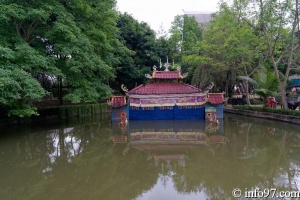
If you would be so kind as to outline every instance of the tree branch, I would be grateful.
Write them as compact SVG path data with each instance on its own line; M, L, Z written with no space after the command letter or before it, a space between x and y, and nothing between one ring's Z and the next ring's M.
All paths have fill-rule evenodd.
M15 26L16 31L19 37L22 38L21 34L20 33L20 29L19 25L16 20L17 19L13 18L13 23Z

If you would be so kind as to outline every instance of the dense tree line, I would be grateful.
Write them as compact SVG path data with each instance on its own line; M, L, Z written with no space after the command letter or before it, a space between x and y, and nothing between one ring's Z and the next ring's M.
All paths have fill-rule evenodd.
M170 30L156 33L144 22L139 22L127 13L120 13L115 9L116 1L112 0L95 1L87 0L56 1L26 0L22 1L6 0L0 2L0 58L0 109L9 115L26 116L37 114L36 110L32 104L32 100L57 97L62 105L66 99L76 103L96 102L100 99L107 98L113 94L121 94L120 85L125 84L129 89L148 81L144 75L151 72L153 66L164 68L163 64L168 60L173 70L180 65L183 72L190 72L186 81L200 88L204 87L210 82L215 82L214 91L225 91L227 95L231 94L233 85L241 81L244 91L248 94L250 82L255 87L255 91L263 96L280 92L283 104L286 106L285 94L289 75L297 73L299 58L299 37L298 0L282 2L278 1L235 1L231 4L221 3L218 12L214 13L212 21L206 29L202 30L194 18L182 14L175 17Z
M283 105L287 110L287 105L286 96L289 76L299 72L299 54L300 50L299 45L299 5L298 0L289 1L235 0L230 4L223 2L220 5L219 11L215 13L213 19L203 34L203 39L194 45L194 54L183 58L185 61L193 64L193 74L192 83L200 87L210 81L214 81L216 85L215 91L224 91L230 96L234 84L240 81L247 96L249 91L249 83L252 83L255 92L265 98L269 95L279 94Z
M27 116L35 113L34 108L30 104L31 99L41 99L52 92L56 92L62 104L63 98L69 99L74 102L92 102L97 100L110 94L111 90L107 83L114 75L112 65L119 60L114 56L116 52L116 45L123 45L116 39L117 31L116 25L117 13L113 9L115 5L114 0L96 1L83 0L65 1L55 1L28 0L22 1L8 0L1 2L0 7L1 39L0 43L1 55L1 71L0 75L1 83L1 92L0 101L2 109L6 110L9 115ZM42 87L41 80L48 83L48 87ZM56 90L50 91L55 86Z
M180 63L180 49L172 49L173 45L181 42L173 36L169 39L166 35L157 36L147 23L139 22L130 15L117 12L115 8L116 2L112 0L107 0L99 2L88 0L55 1L27 0L21 2L14 0L8 0L0 2L0 17L1 31L0 49L1 53L0 68L0 107L5 113L22 117L37 114L36 110L31 101L57 97L62 105L66 99L76 103L96 102L100 99L107 98L111 95L121 93L120 85L125 84L128 88L132 88L147 81L144 75L151 72L153 66L171 59Z

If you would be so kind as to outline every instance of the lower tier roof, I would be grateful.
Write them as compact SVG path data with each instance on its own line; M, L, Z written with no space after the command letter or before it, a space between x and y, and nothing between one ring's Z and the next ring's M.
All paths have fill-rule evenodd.
M149 83L147 84L143 84L129 91L128 94L132 94L149 95L153 95L172 94L188 94L199 93L202 91L197 88L193 86L187 84L181 83Z

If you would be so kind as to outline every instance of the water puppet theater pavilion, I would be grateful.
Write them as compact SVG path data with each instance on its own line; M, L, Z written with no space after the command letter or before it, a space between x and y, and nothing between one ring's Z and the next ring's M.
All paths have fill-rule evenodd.
M205 105L208 101L208 92L213 87L209 87L203 91L193 86L181 82L188 74L182 74L179 66L176 71L169 71L167 65L165 71L157 71L154 65L152 75L146 74L147 78L151 79L150 83L140 85L130 90L129 91L122 86L123 91L126 93L127 98L124 96L114 96L109 103L112 107L112 118L117 119L121 112L126 112L127 119L134 120L154 120L177 119L205 119ZM218 96L214 95L215 103L220 107L224 102L224 93L218 93ZM128 104L126 100L126 99L128 99Z

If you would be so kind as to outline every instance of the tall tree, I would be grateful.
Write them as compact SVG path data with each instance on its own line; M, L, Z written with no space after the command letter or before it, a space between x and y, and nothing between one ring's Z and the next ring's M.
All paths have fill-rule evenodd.
M264 1L260 0L251 1L249 0L236 0L235 3L236 4L243 8L241 15L243 20L256 30L257 35L264 39L263 43L265 47L265 51L267 52L266 63L269 63L272 67L276 76L277 83L279 86L279 90L281 94L281 98L284 108L288 109L286 98L287 83L290 73L298 69L299 69L299 55L300 51L299 44L299 4L298 0L279 1L269 0Z
M1 81L0 92L0 107L9 115L16 115L22 117L36 114L36 109L30 106L30 101L34 99L41 99L46 93L39 83L32 76L32 74L41 72L47 70L53 73L59 73L55 68L53 64L54 59L44 55L43 47L39 46L32 48L33 43L37 40L37 30L41 28L46 22L50 15L45 10L45 6L33 1L30 7L26 1L18 4L13 1L2 1L0 4L0 23L2 28L0 30L1 37L0 42L1 55L0 64L0 77Z
M299 0L291 1L278 1L268 0L266 1L258 0L251 2L250 0L250 5L254 6L258 8L254 13L249 11L248 11L247 15L255 16L248 21L258 22L255 25L257 25L265 40L265 44L267 45L268 57L269 58L275 73L281 94L282 103L285 109L288 109L286 98L286 94L287 82L291 71L299 68L299 55L300 51L299 44ZM280 74L281 70L284 74L284 79Z
M195 49L195 51L199 56L198 60L202 62L196 70L193 79L193 84L199 85L204 84L201 80L203 79L215 82L218 89L220 91L230 92L232 86L236 81L236 77L242 75L250 77L258 65L260 56L259 51L261 47L260 45L259 39L255 34L255 30L251 28L248 24L241 20L240 15L239 17L240 10L236 8L227 6L229 5L224 3L220 5L220 11L215 14L207 29L204 31L203 42L198 44ZM190 57L190 59L196 59L195 55L194 57Z
M77 1L73 0L69 1L59 1L51 0L46 2L39 0L26 0L21 2L14 0L7 0L0 3L0 22L3 28L1 31L2 38L0 41L1 50L5 52L5 58L1 60L1 68L3 73L7 73L6 76L11 75L8 70L14 69L26 72L29 76L23 78L34 79L31 77L42 74L46 77L54 77L59 83L60 99L63 100L63 95L74 102L92 102L96 101L100 98L108 96L111 92L108 83L109 79L113 78L113 70L111 66L119 61L114 58L114 44L120 44L116 38L117 32L116 24L117 14L114 8L115 0L105 0L100 2L96 2L87 0ZM22 93L27 92L25 96L29 97L40 98L43 96L41 85L38 84L30 90L23 90ZM15 109L3 104L1 105L9 110ZM32 95L38 92L39 95Z
M183 55L189 55L193 53L193 48L198 41L199 43L202 39L202 30L199 25L195 18L196 17L190 17L186 15L183 16L183 20L182 39L182 48L181 50Z
M190 17L186 15L177 15L172 23L172 27L170 31L171 36L168 40L169 46L169 57L182 67L182 72L189 72L189 75L186 81L191 82L192 75L194 71L194 66L195 68L194 62L190 62L190 57L195 54L194 50L195 45L202 40L202 30L198 24L194 17Z
M147 23L143 22L139 22L130 15L126 13L120 14L117 25L119 29L120 40L131 52L130 57L126 57L126 59L122 60L117 71L117 77L116 81L119 85L123 84L127 85L128 88L132 88L142 83L146 82L145 74L150 72L153 66L159 64L159 55L160 50L157 44L155 32L151 29Z
M180 63L182 59L181 51L182 47L183 32L183 28L184 20L183 15L177 15L175 17L170 30L169 32L170 34L170 38L168 39L169 47L170 50L168 54L170 58L175 60L175 62Z

